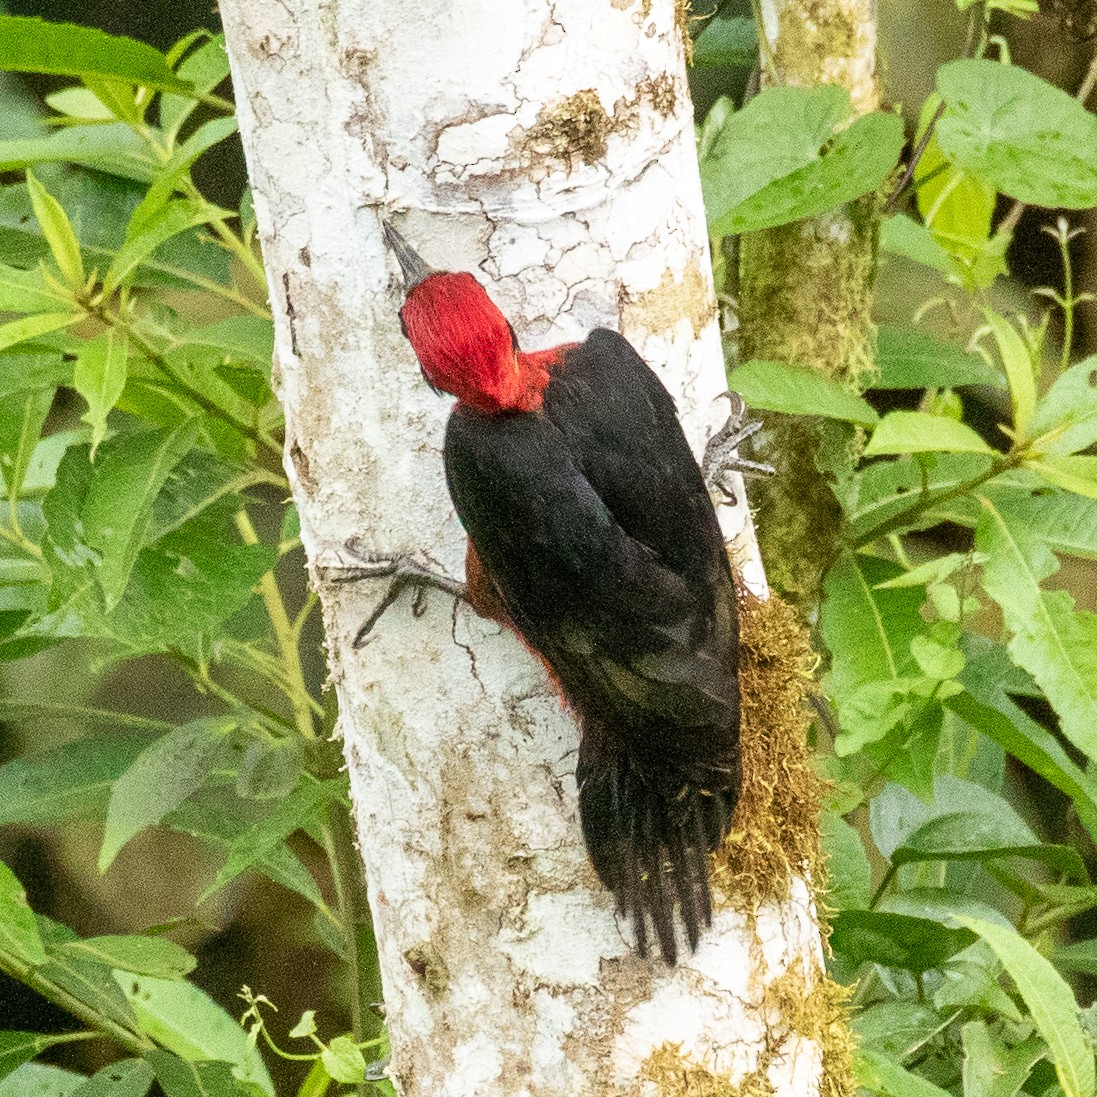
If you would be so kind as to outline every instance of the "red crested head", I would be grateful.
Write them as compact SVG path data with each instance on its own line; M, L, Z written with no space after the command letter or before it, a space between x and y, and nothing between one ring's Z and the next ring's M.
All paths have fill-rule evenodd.
M418 358L427 381L436 388L456 396L459 402L487 414L533 411L540 407L548 376L543 366L521 354L509 323L472 274L431 271L390 226L384 227L403 269L408 287L407 298L400 314L404 331Z

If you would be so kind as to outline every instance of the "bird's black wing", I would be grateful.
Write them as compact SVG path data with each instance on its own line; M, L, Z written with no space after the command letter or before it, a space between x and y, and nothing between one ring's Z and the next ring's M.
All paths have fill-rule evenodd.
M578 769L584 830L596 869L627 909L653 917L665 957L675 951L669 923L674 900L662 891L663 861L674 864L674 886L692 944L707 913L708 893L703 857L721 838L739 788L737 621L734 590L720 532L701 476L664 387L627 342L615 333L600 330L566 353L552 375L540 413L489 417L459 406L450 418L444 455L451 496L482 564L520 633L551 663L584 728Z

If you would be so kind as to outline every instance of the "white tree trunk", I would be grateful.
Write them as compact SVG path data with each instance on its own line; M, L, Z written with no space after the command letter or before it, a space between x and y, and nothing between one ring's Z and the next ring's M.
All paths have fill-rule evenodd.
M341 546L353 535L382 554L411 551L455 576L462 570L464 538L444 488L440 448L448 405L426 387L398 324L399 282L382 242L378 216L392 215L406 237L436 268L474 270L513 323L525 350L581 338L596 324L620 328L675 393L688 435L697 450L728 410L694 146L693 121L674 0L421 0L413 5L371 0L221 0L276 325L276 358L287 423L287 459L314 581L320 594L380 952L395 1079L405 1094L490 1096L665 1093L666 1059L734 1086L757 1071L788 1097L817 1092L821 1053L812 1041L785 1030L764 999L768 983L801 969L809 988L821 969L820 941L807 888L796 886L794 900L758 911L720 909L698 952L675 969L638 959L585 855L578 824L574 772L578 734L537 664L511 635L437 593L416 619L405 596L383 618L372 643L356 653L349 643L383 586L332 584L328 569L351 563ZM741 506L720 516L754 589L765 587Z

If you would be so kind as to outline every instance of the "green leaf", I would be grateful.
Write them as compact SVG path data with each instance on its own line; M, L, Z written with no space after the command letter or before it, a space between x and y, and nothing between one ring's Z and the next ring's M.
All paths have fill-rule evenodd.
M111 327L83 344L77 358L73 378L73 386L88 404L88 411L80 418L91 426L91 459L106 435L108 413L113 409L125 385L127 369L128 339L125 332Z
M210 347L223 352L229 359L240 359L255 363L269 372L274 347L272 323L268 319L252 316L235 316L203 327L188 329L182 338L185 344Z
M309 1036L317 1032L315 1021L315 1010L309 1010L305 1011L296 1025L292 1028L288 1034L290 1038L297 1039Z
M29 169L26 174L26 182L35 216L63 277L71 289L78 292L84 288L85 277L79 242L66 213L59 202L40 184Z
M142 545L151 517L154 501L172 469L192 446L197 436L199 421L190 418L171 431L152 431L119 436L104 444L81 513L86 543L102 557L96 574L105 594L107 610L112 609L121 598Z
M847 910L839 912L832 920L831 948L851 962L858 964L869 962L919 973L940 967L948 958L976 941L976 934L968 929L950 929L935 921L874 911Z
M953 344L942 341L925 332L882 325L878 332L878 360L881 373L872 387L878 389L947 388L974 385L1004 386L1001 373L978 355L962 350Z
M85 87L68 87L45 96L45 102L54 110L67 117L56 121L74 121L83 123L104 122L108 123L116 120L111 109L93 92Z
M168 979L181 978L194 969L197 961L189 952L165 938L136 935L111 935L79 939L64 946L67 951L85 954L98 962L122 971Z
M0 264L0 311L23 313L54 311L63 306L71 310L77 308L74 296L51 284L46 279L41 268L25 270Z
M139 230L129 237L119 250L104 278L103 289L106 294L113 293L124 280L147 258L168 240L190 229L228 215L226 211L210 204L187 199L179 199L164 206L141 224Z
M876 188L896 164L903 142L902 123L897 116L878 113L862 116L838 132L838 126L851 115L849 93L834 84L809 88L767 88L727 120L702 163L702 180L711 233L716 236L769 227L821 214Z
M1078 972L1092 976L1097 976L1097 939L1090 939L1056 947L1052 954L1052 959L1056 967L1066 972Z
M215 1061L189 1061L167 1052L155 1051L147 1054L147 1058L152 1065L159 1083L167 1097L252 1097L263 1091L245 1084L234 1076L230 1063Z
M758 49L758 39L753 19L744 17L722 17L718 15L711 19L694 42L693 65L699 68L719 66L753 67L757 59Z
M33 1062L26 1062L5 1078L0 1080L0 1097L73 1097L76 1091L86 1080L84 1075L54 1067Z
M41 163L72 163L92 168L141 183L149 183L155 175L156 166L146 142L126 124L121 122L110 125L70 127L44 138L25 138L0 141L0 171L20 170Z
M152 47L131 38L110 35L96 29L70 24L49 23L37 18L2 15L0 19L0 70L66 75L83 78L88 75L122 79L134 84L186 94L192 90L189 84L179 79L168 66L163 55Z
M870 405L843 385L828 378L816 371L784 363L752 360L735 369L730 376L730 383L751 408L805 415L820 415L870 426L875 424L879 418Z
M221 717L192 721L157 739L141 752L130 767L114 784L108 808L106 826L98 863L99 872L105 872L121 848L138 832L156 823L206 783L220 754L225 738L234 725L233 719Z
M954 646L939 642L931 637L919 635L913 638L911 644L911 652L923 674L928 678L935 681L943 681L954 678L962 671L965 664L964 654Z
M18 497L22 490L26 474L42 428L53 402L54 390L50 388L41 388L13 394L0 407L0 470L9 499Z
M1066 591L1045 591L1038 584L1058 570L1058 562L1050 550L1008 512L996 509L989 500L983 499L985 513L976 530L976 544L987 556L983 574L984 589L1001 607L1008 628L1013 634L1008 647L1013 660L1033 676L1059 715L1063 734L1090 758L1097 758L1097 613L1075 610L1074 598Z
M99 1070L76 1090L72 1097L145 1097L154 1079L152 1068L142 1059L125 1059L111 1064Z
M46 956L33 913L28 906L25 893L18 879L6 865L0 862L0 950L20 965L37 966L45 962Z
M943 154L987 185L1029 205L1083 209L1097 204L1097 119L1068 94L1020 68L984 59L955 60L937 70L937 88L948 108L935 129Z
M943 582L963 567L984 562L980 554L955 552L931 559L893 578L877 584L875 589L885 589L922 586L929 584Z
M1097 356L1092 356L1069 368L1058 377L1036 406L1031 425L1032 437L1039 439L1048 434L1055 434L1053 438L1039 444L1043 453L1061 455L1071 454L1097 444Z
M988 325L996 341L1007 374L1013 407L1014 429L1019 437L1027 437L1030 423L1036 404L1036 384L1038 365L1021 335L1012 323L992 310L986 309L985 313Z
M361 1083L364 1079L366 1064L362 1054L351 1036L336 1036L321 1052L321 1060L328 1073L335 1081L353 1085Z
M197 35L206 38L204 42L190 53L177 68L178 76L194 85L195 92L203 95L211 93L229 74L228 59L223 34L213 35L200 30ZM159 112L161 125L169 139L173 141L198 104L193 96L179 96L166 92L161 96ZM173 56L177 55L178 44L170 51Z
M66 742L38 755L17 757L0 768L0 827L18 822L28 824L58 823L105 806L111 784L130 766L137 755L148 742L148 737L115 731L108 736L90 736Z
M185 980L161 980L143 976L138 977L117 973L116 978L138 1018L143 1032L183 1060L200 1064L204 1060L217 1060L232 1065L233 1077L252 1084L273 1095L273 1087L258 1051L248 1046L247 1035L231 1016L194 984ZM162 1077L153 1054L149 1058L162 1082Z
M23 1064L36 1057L48 1048L57 1044L67 1042L67 1036L53 1036L32 1032L10 1031L0 1031L0 1078L4 1078Z
M909 1071L886 1054L867 1048L858 1048L854 1054L854 1076L858 1086L886 1097L951 1097L948 1091Z
M65 327L71 326L84 318L84 313L37 313L0 325L0 352L18 344L31 341L38 337Z
M219 871L214 881L198 900L204 902L244 871L254 866L278 847L295 831L309 826L321 818L320 808L344 794L343 781L318 782L310 779L304 781L259 822L230 842L228 861Z
M1070 988L1048 960L1014 930L992 923L958 915L955 920L967 929L977 933L992 949L1014 982L1049 1050L1060 1083L1067 1097L1093 1097L1095 1087L1094 1056L1085 1039L1078 1017L1078 1007Z
M953 261L928 228L904 214L896 214L884 219L881 225L880 245L883 250L912 260L949 276L955 274L955 265Z
M829 887L827 903L837 909L860 909L868 906L870 894L872 871L861 839L856 829L845 822L837 812L827 810L821 817L821 836L828 867Z
M1060 457L1048 457L1042 460L1025 462L1025 467L1037 472L1043 479L1059 488L1090 499L1097 499L1097 456L1084 456L1073 455Z
M1057 873L1087 884L1088 876L1078 852L1069 846L1041 844L1029 830L1007 814L995 818L981 812L959 811L937 816L917 829L890 857L895 865L934 860L969 860L984 861L1001 858L1019 857L1040 861Z
M855 1012L851 1019L851 1027L856 1037L859 1048L867 1048L884 1054L901 1063L926 1043L940 1029L941 1019L934 1010L921 1003L910 1001L884 1001Z
M995 452L973 429L950 418L931 415L923 412L891 411L881 419L865 449L866 456L928 452L991 454Z

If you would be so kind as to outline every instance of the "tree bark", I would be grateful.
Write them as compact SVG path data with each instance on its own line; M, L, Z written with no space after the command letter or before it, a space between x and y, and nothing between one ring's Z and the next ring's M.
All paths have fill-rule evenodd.
M287 458L313 581L323 604L330 660L378 941L395 1080L405 1095L548 1095L701 1092L686 1086L757 1086L798 1097L819 1088L821 1053L817 1041L782 1024L770 986L794 972L805 994L821 979L822 955L810 890L797 880L787 901L723 903L698 952L673 969L639 959L587 860L577 822L574 771L578 733L538 666L511 634L434 592L417 618L406 595L388 611L365 649L353 651L350 639L385 587L377 583L337 584L349 537L386 556L406 551L454 576L461 573L464 539L444 487L440 449L448 403L432 396L399 329L400 281L382 243L380 215L390 216L433 266L477 272L515 327L525 350L581 338L597 324L621 329L668 384L697 453L728 412L683 53L682 7L671 0L535 0L504 7L489 0L429 0L409 7L375 0L347 0L336 9L317 0L221 0L275 320L277 381L287 414ZM735 507L719 508L738 567L755 591L765 588L741 489Z

